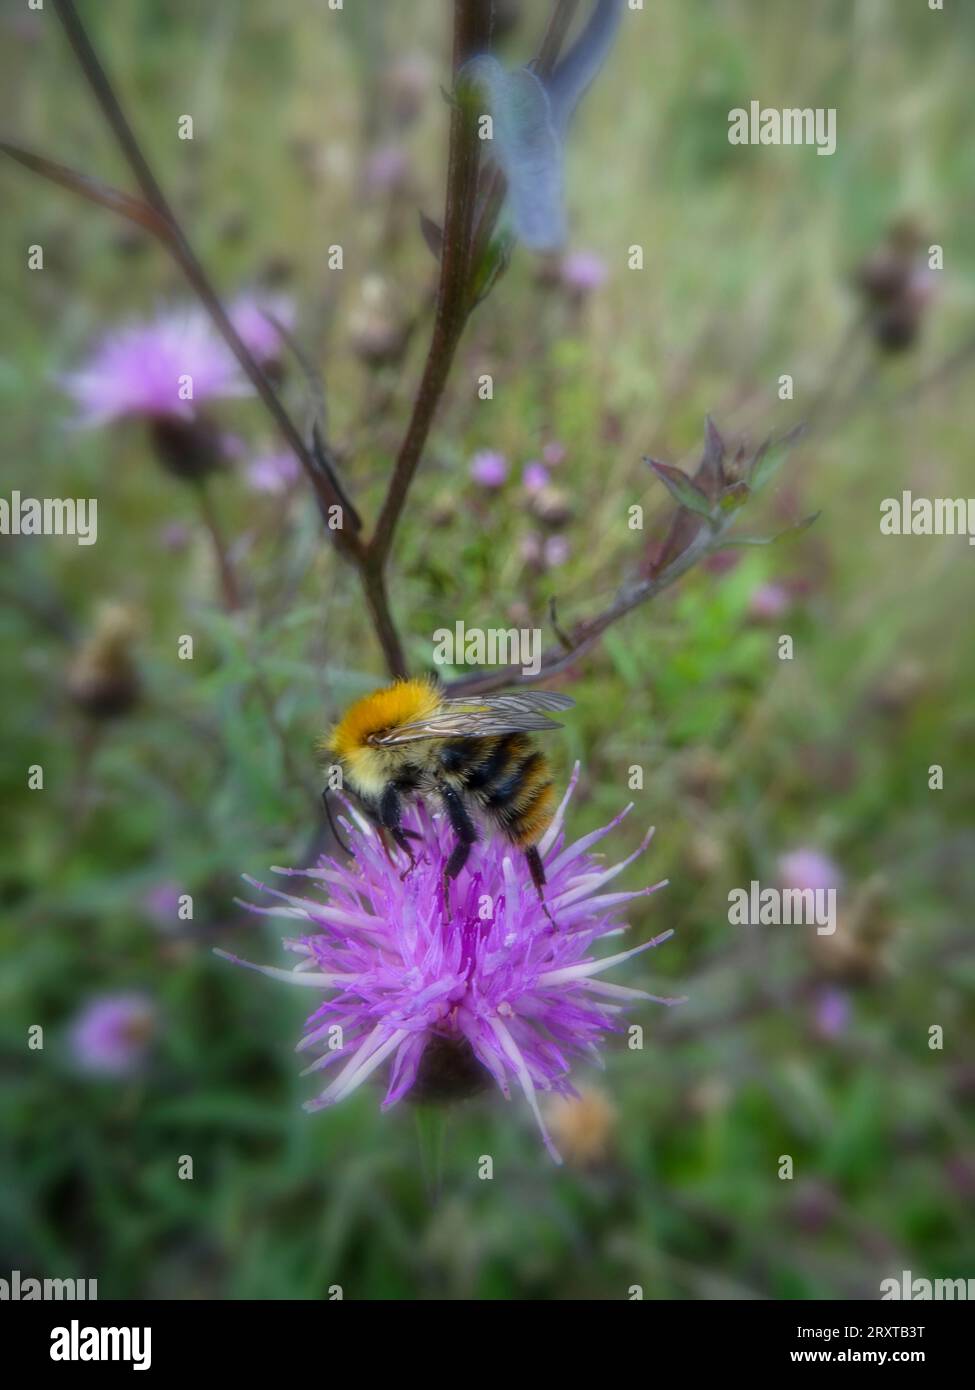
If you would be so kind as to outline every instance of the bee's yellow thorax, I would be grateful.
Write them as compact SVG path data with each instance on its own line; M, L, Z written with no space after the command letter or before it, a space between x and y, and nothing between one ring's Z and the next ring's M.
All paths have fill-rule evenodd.
M366 742L369 737L415 721L431 717L440 706L441 697L435 686L426 679L399 680L393 685L375 691L355 702L331 732L324 747L345 764L355 785L365 794L377 794L388 779L391 759L402 758L402 750L378 749Z

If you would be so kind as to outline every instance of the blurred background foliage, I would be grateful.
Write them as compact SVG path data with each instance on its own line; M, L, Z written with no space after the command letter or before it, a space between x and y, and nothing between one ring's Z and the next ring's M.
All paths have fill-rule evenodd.
M545 624L551 594L564 622L600 608L661 534L670 503L641 456L693 466L709 411L727 437L758 439L809 417L811 429L743 527L765 535L814 510L822 517L803 535L706 565L616 627L571 676L578 705L553 752L561 777L583 760L570 831L581 834L637 800L615 846L633 848L648 823L659 833L627 884L668 876L671 886L632 914L634 938L678 932L627 980L690 997L681 1010L640 1012L645 1051L612 1050L582 1109L560 1120L570 1163L554 1169L522 1108L491 1095L451 1115L440 1200L427 1198L409 1106L381 1117L375 1092L309 1119L294 1057L303 1001L214 960L213 945L277 962L277 934L234 907L241 875L305 859L320 829L313 741L336 712L383 674L352 572L337 558L302 482L263 494L236 467L212 487L246 599L240 613L222 612L210 548L190 491L158 468L137 425L78 432L56 380L106 327L188 298L164 254L125 225L8 165L2 169L4 338L0 380L7 494L98 497L99 544L85 549L66 539L2 540L3 759L0 1271L98 1278L100 1296L319 1298L340 1283L347 1297L623 1298L634 1283L652 1297L878 1297L880 1280L905 1268L932 1278L973 1275L972 966L972 553L963 538L881 537L878 504L887 495L968 496L975 360L942 367L971 338L975 291L970 5L935 13L913 0L820 0L796 7L751 0L666 0L625 16L623 36L574 127L568 163L572 246L604 269L587 288L516 250L510 270L471 322L392 557L392 601L414 666L428 666L435 627ZM294 0L116 0L81 6L164 184L223 293L269 286L297 303L297 336L327 384L330 433L360 511L374 517L407 415L429 331L435 266L418 230L417 208L440 218L446 134L447 7L436 0L348 3L342 15ZM3 127L14 139L126 188L131 185L52 16L6 0L3 11ZM883 355L858 324L853 272L905 215L946 252L937 294L909 351ZM777 876L780 856L800 847L826 855L842 876L837 937L727 924L728 890ZM68 694L73 656L105 599L134 607L140 699L125 716L94 722ZM112 1079L80 1075L68 1043L72 1021L93 997L135 989L156 1009L142 1067ZM728 111L755 98L767 106L836 106L838 152L729 146ZM505 57L523 62L536 46L549 6L506 4ZM253 455L278 448L254 401L220 412ZM545 447L564 455L541 502L518 479ZM468 471L478 450L504 454L509 481L487 490ZM304 386L291 361L283 390L300 413ZM26 246L44 245L44 272L26 271ZM193 894L193 921L176 920L175 894ZM26 790L26 766L44 766L44 791ZM494 400L476 400L479 373L494 374ZM646 507L647 531L627 528L631 505ZM44 1051L24 1049L33 1024L45 1027ZM495 1180L477 1180L481 1153L494 1155ZM345 247L344 271L326 269L331 244ZM795 660L777 659L781 632L794 636ZM645 269L626 269L631 244L645 246ZM180 635L194 635L194 660L176 659ZM181 114L194 116L193 141L175 138ZM793 1155L795 1179L779 1180L779 1155ZM182 1154L193 1156L194 1180L176 1178ZM777 399L787 371L797 399Z

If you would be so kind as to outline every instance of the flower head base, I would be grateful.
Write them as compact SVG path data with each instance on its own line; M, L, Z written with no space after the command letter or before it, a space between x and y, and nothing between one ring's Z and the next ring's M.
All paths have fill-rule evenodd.
M568 1077L573 1056L599 1060L599 1046L610 1032L621 1031L618 1014L635 1001L677 1002L601 980L603 972L672 935L599 958L591 951L597 939L626 931L619 914L623 905L665 885L629 892L602 891L648 845L650 834L631 857L607 869L589 851L624 817L568 846L562 822L579 770L539 848L547 874L546 902L557 925L554 929L534 888L522 855L495 836L479 840L445 900L443 870L454 843L447 821L421 805L405 816L405 828L415 836L416 867L407 875L387 854L378 832L356 813L348 826L354 865L323 859L316 869L281 871L310 878L328 897L299 897L268 889L282 905L252 910L312 922L315 931L284 942L300 958L293 971L257 966L250 967L326 996L309 1018L298 1051L322 1050L306 1071L313 1073L335 1066L337 1075L306 1108L316 1111L346 1098L388 1061L389 1077L384 1109L410 1094L415 1099L455 1099L493 1080L507 1099L514 1080L530 1105L551 1155L561 1161L545 1129L536 1092L576 1095Z

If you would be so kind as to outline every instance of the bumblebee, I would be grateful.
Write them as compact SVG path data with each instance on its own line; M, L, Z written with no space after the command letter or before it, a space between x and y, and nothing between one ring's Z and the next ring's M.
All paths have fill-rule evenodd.
M546 691L528 691L462 699L448 699L434 682L424 679L405 679L367 695L352 705L323 743L321 751L338 759L345 782L374 823L382 827L410 860L404 878L416 862L401 820L404 801L414 796L434 796L446 814L458 840L444 868L444 887L460 873L478 836L478 818L492 823L511 843L524 851L533 881L544 906L545 873L536 844L553 819L555 795L549 762L528 735L561 727L545 713L573 706L571 697Z

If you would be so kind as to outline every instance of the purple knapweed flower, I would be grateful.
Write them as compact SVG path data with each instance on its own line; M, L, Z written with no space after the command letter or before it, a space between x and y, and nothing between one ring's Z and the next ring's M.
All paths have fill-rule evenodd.
M493 1080L508 1099L512 1080L522 1089L553 1159L561 1160L546 1130L537 1092L576 1096L568 1075L574 1057L599 1061L599 1047L610 1033L622 1031L619 1011L637 1001L678 1002L600 979L607 970L669 938L670 930L641 945L599 957L592 949L601 938L617 937L627 929L619 917L624 904L655 892L664 882L632 892L606 892L607 885L647 848L652 830L632 855L608 868L589 852L624 818L630 807L607 826L567 845L563 827L565 811L578 778L578 766L560 807L538 846L547 874L546 902L555 924L545 913L521 853L494 834L478 841L445 899L443 873L455 839L446 818L419 804L404 817L417 863L403 878L403 864L387 855L378 831L355 810L347 824L354 863L323 858L316 869L279 871L311 879L313 896L296 896L254 884L281 901L279 906L251 910L313 923L312 931L283 943L300 958L293 970L253 965L230 955L226 958L322 996L296 1050L316 1054L305 1074L336 1067L335 1079L304 1108L314 1112L345 1099L385 1063L390 1068L383 1109L406 1097L423 1100L463 1098Z
M287 295L262 295L254 293L241 295L229 306L228 316L244 344L259 363L265 365L277 362L282 353L282 337L276 323L289 331L293 330L296 320L295 305Z
M785 615L792 606L793 597L787 585L774 581L767 581L757 586L751 593L748 604L748 616L754 621L759 622L772 621Z
M301 467L293 453L285 451L257 456L247 465L246 476L249 486L256 492L271 494L282 494L300 477Z
M798 890L827 891L841 887L843 880L842 871L831 858L816 848L802 847L778 857L778 877L783 887Z
M131 416L148 420L191 420L208 400L246 395L252 392L229 349L201 310L162 311L149 321L118 327L105 335L79 370L61 377L61 384L74 400L79 412L76 423L87 428Z
M506 458L499 452L492 450L481 450L474 454L470 466L470 475L473 481L486 488L499 488L505 483L508 473L508 464Z
M171 522L164 525L158 532L159 543L164 550L171 553L178 553L186 549L190 542L192 534L189 528L183 522Z
M816 1033L824 1039L831 1040L836 1038L846 1031L850 1021L851 1009L850 994L845 990L831 987L820 990L816 996L814 1006L814 1021Z
M410 182L411 166L408 152L401 146L393 143L386 143L373 149L367 157L364 170L363 181L367 192L373 195L393 193L403 190Z
M156 1025L156 1008L147 996L137 993L120 993L93 998L78 1014L71 1026L69 1040L72 1060L78 1069L88 1074L119 1077L133 1073L143 1063Z
M542 463L537 460L531 460L525 466L522 473L522 486L529 492L537 492L548 486L550 482L550 476L548 471Z
M560 271L563 284L573 294L581 297L601 288L607 278L608 270L605 260L597 254L589 251L570 252L562 259Z
M179 925L179 910L185 889L175 882L167 880L157 883L147 890L142 899L142 905L147 915L157 927L165 931L176 929Z
M571 547L567 538L563 536L553 536L546 539L543 550L544 561L547 567L554 568L566 563L571 555Z

